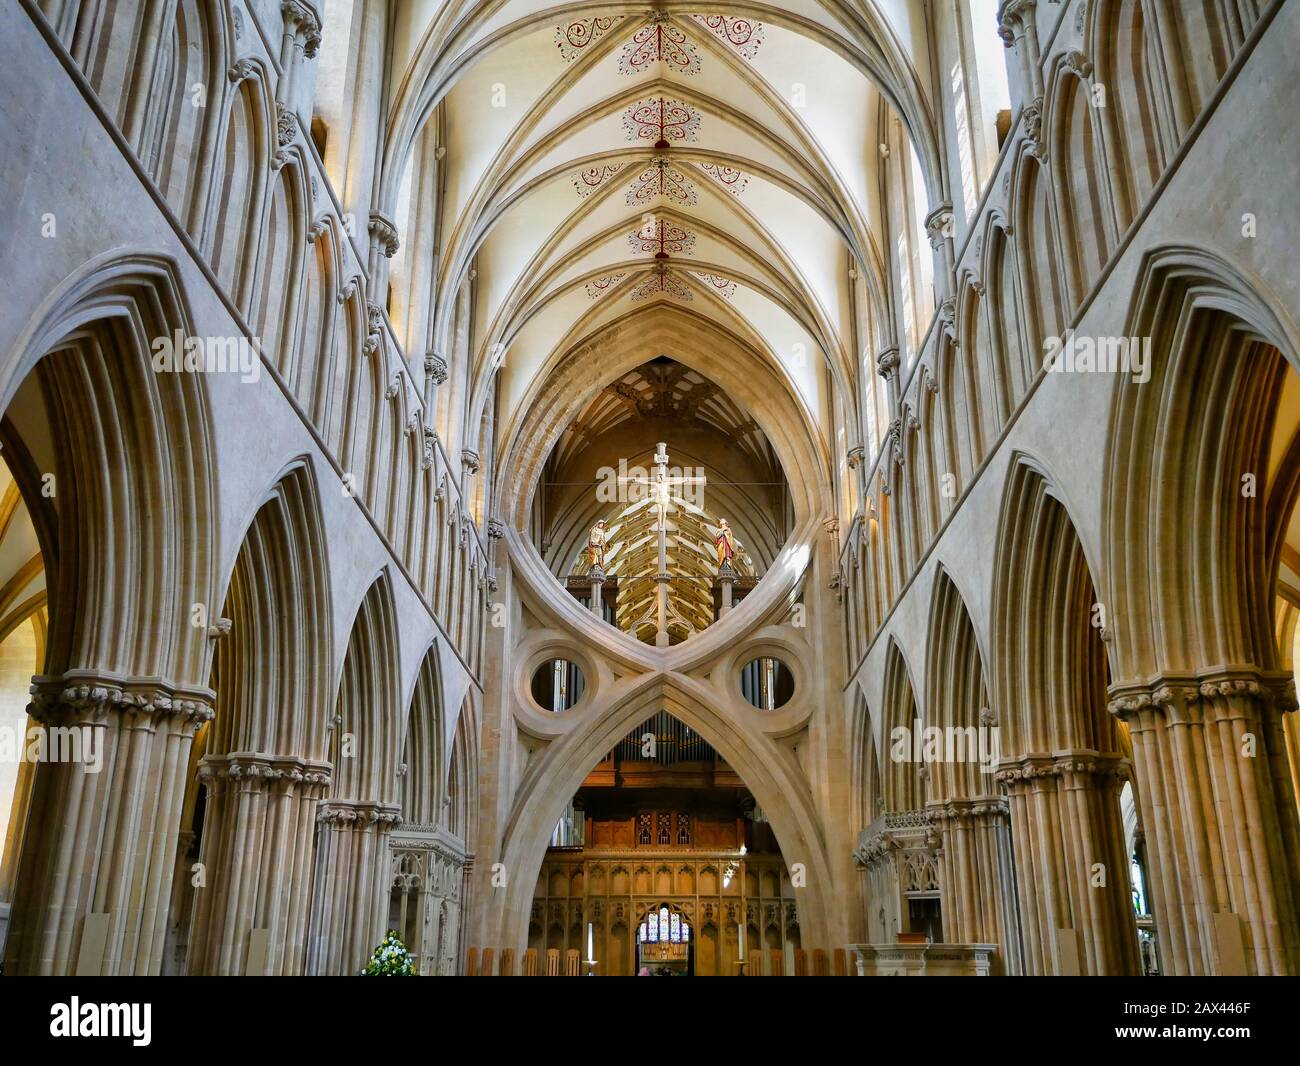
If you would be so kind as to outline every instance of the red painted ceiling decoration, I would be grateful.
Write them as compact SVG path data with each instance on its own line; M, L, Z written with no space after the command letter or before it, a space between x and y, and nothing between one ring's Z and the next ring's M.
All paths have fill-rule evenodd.
M701 62L696 46L682 29L670 22L666 16L658 16L654 21L638 30L623 48L618 65L619 73L626 75L635 75L658 64L684 75L694 75L700 70Z
M629 141L652 141L655 148L668 148L671 142L693 142L698 140L701 117L698 111L685 103L661 96L645 99L633 105L624 113L623 124Z
M610 178L622 170L623 164L617 163L586 168L574 174L571 179L575 189L581 197L585 197L601 186Z
M666 219L657 219L651 224L644 225L636 231L629 235L629 243L633 251L642 253L653 252L656 259L666 259L673 255L690 254L696 240L695 235L677 223Z
M557 47L566 63L571 62L584 52L587 46L596 41L618 22L622 21L624 16L618 15L575 20L555 29L555 39Z
M683 301L690 301L694 299L691 289L680 277L668 270L665 264L659 263L656 268L632 293L632 298L635 302L661 293Z
M625 272L621 272L594 279L585 285L585 289L590 299L594 300L605 294L625 276Z
M626 203L630 206L647 206L660 197L684 206L694 205L699 200L695 188L686 176L666 159L659 159L634 180L626 195Z
M737 287L736 282L722 276L713 274L706 274L695 272L695 275L708 290L729 299L734 295Z
M747 59L753 59L764 39L764 28L762 24L740 17L732 17L717 15L696 15L691 16L716 36L731 46L742 56Z
M701 70L702 58L687 32L661 12L635 32L623 47L618 60L619 73L626 75L635 75L652 68L658 67L686 75L694 75ZM753 59L764 39L763 24L740 17L695 14L690 17L746 59ZM626 16L617 15L577 19L555 29L556 46L566 63L572 62Z
M740 171L726 165L717 163L701 163L699 168L712 177L734 195L738 195L743 192L750 179Z

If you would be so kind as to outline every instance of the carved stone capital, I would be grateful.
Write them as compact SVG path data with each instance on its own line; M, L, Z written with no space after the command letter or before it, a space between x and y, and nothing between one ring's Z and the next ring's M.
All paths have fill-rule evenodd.
M936 250L941 247L944 240L949 238L953 235L954 217L951 202L945 201L926 216L925 227L930 244Z
M277 143L282 148L290 144L297 136L299 129L298 118L294 112L283 104L277 103Z
M440 355L431 351L426 354L424 364L425 373L435 386L441 385L448 380L448 362Z
M30 688L31 700L27 710L31 717L42 724L59 726L108 724L113 718L125 722L151 721L155 724L170 721L195 728L214 717L211 693L162 686L155 682L73 672L60 678L36 677Z
M1041 161L1046 159L1047 147L1041 136L1042 108L1043 102L1041 97L1037 97L1026 105L1022 113L1023 128L1025 137L1030 145L1030 154Z
M887 379L891 374L896 372L900 365L900 354L898 346L889 346L882 350L877 357L876 363L877 373Z
M372 211L368 223L368 230L388 258L392 258L399 248L400 242L395 224L388 216L378 211Z
M1036 0L1002 0L997 12L998 32L1006 47L1012 47L1019 35L1033 31L1035 26L1035 16Z
M363 355L370 356L379 350L383 336L383 307L373 302L367 302L367 336L362 349Z
M332 767L327 763L306 760L291 756L279 756L247 752L235 752L222 755L205 755L198 766L199 778L206 783L225 781L249 782L269 785L280 782L290 785L327 786L332 778Z
M1082 79L1087 80L1091 78L1093 71L1093 63L1080 51L1076 49L1067 52L1063 59L1064 66Z
M301 42L305 56L312 59L316 56L321 39L321 26L319 17L313 5L304 0L284 0L281 5L281 9L286 31Z
M472 449L466 448L462 450L462 464L468 473L472 475L476 474L479 470L481 461L478 452Z
M504 523L498 518L490 518L487 523L486 533L489 539L500 539L504 537L506 531Z
M373 801L350 801L338 800L323 803L318 807L317 818L319 823L341 827L366 829L371 827L390 828L400 823L400 808L394 805Z

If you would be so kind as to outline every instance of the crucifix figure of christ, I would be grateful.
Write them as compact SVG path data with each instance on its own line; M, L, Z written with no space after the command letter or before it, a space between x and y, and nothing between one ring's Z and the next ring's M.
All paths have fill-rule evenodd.
M656 514L658 569L655 579L658 585L655 607L656 637L655 642L657 647L666 647L669 643L668 625L670 617L689 626L671 607L668 594L668 586L671 579L667 561L667 513L672 504L686 502L684 498L673 493L674 487L692 484L704 484L707 479L703 477L669 476L668 471L668 456L665 442L658 442L655 457L653 477L620 477L620 482L646 485Z

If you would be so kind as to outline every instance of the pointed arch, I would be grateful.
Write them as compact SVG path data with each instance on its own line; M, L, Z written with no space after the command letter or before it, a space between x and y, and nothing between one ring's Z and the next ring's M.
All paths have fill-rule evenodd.
M7 949L7 971L67 974L75 964L82 916L96 900L107 901L113 951L102 960L103 973L156 972L161 964L166 912L163 907L141 919L123 905L136 879L156 878L166 899L184 785L183 772L196 728L213 714L206 681L207 629L193 624L195 603L206 609L213 601L214 477L209 403L202 376L154 372L151 338L191 334L191 317L174 263L161 257L116 253L93 262L53 292L19 340L4 383L6 444L32 460L20 470L46 472L25 490L35 502L53 484L57 501L52 521L36 521L46 565L50 622L43 675L34 679L31 715L44 726L83 726L97 737L104 768L88 789L80 764L50 763L35 777L27 843L20 861ZM80 873L72 877L60 856L75 855ZM47 906L55 892L67 906Z
M322 517L309 459L293 462L259 503L234 563L219 627L228 627L213 656L212 686L216 694L216 716L206 728L198 774L204 790L199 854L209 877L203 891L195 894L187 969L188 973L248 974L251 929L270 930L265 973L301 974L306 946L307 899L300 889L312 871L316 811L332 772L325 749L330 695L327 685L332 640L329 584Z
M923 722L911 679L911 672L899 643L891 636L886 654L883 701L885 726L881 747L890 753L884 759L882 770L885 808L890 811L912 811L921 809L925 805L926 791L919 762L914 760L914 735Z
M1002 501L993 596L993 631L1002 634L995 663L995 703L1001 715L1003 756L998 778L1008 791L1026 973L1140 973L1136 932L1126 878L1108 875L1099 885L1095 876L1098 862L1107 872L1128 870L1118 793L1130 770L1106 703L1107 656L1099 627L1095 587L1085 554L1061 495L1041 465L1021 453L1013 459Z
M403 749L400 802L403 822L410 825L433 826L440 821L445 796L443 768L446 763L445 748L443 696L436 642L430 645L421 662L411 700Z
M331 794L333 798L394 804L397 799L397 776L398 746L402 728L399 686L399 641L391 578L386 568L371 583L356 613L349 639L337 691L335 727L329 738L331 761L336 768ZM345 755L345 745L351 754Z

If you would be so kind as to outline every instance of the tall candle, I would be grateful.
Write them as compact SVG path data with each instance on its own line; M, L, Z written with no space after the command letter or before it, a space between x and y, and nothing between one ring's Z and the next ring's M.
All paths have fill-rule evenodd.
M745 931L743 920L742 921L738 928L739 934L739 952L738 959L743 962L745 959L744 943Z
M588 961L594 961L593 923L588 922Z

